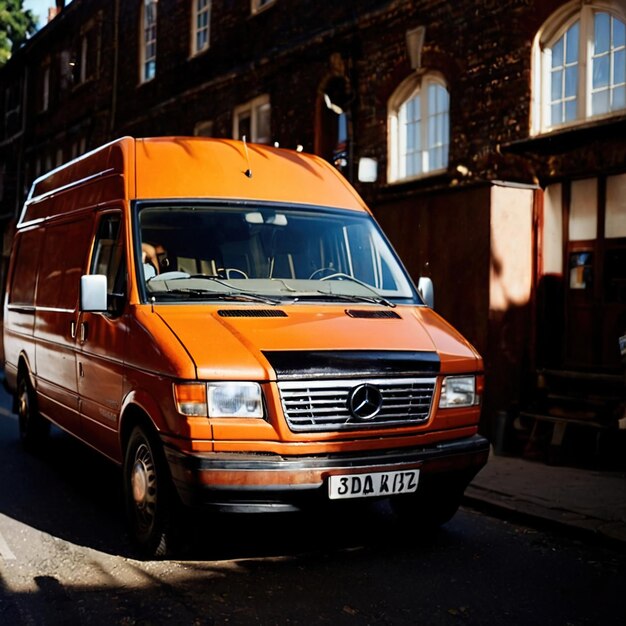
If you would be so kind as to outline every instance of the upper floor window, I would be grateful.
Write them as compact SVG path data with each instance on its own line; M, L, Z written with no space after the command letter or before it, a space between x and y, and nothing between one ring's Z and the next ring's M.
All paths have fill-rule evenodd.
M558 127L572 125L595 117L608 115L626 109L626 14L616 4L572 2L551 17L535 39L534 59L535 63L533 127L534 132L548 131Z
M50 89L51 71L49 61L44 65L42 70L41 87L41 96L40 109L42 112L49 110L50 100Z
M433 73L420 77L415 75L404 81L392 96L388 104L389 138L389 161L388 180L392 182L415 178L446 169L448 164L449 138L449 93L442 79Z
M156 73L157 24L157 12L158 0L143 0L141 15L141 23L140 78L141 83L153 79Z
M209 48L210 44L210 28L211 0L192 0L192 54L197 54Z
M16 82L6 87L4 95L4 138L10 138L19 131L21 127L22 117L21 113L22 109L22 86L20 82Z
M263 95L235 108L233 119L233 135L235 139L243 139L245 135L248 142L261 143L269 144L271 139L270 116L271 110L269 96Z
M93 78L97 77L99 64L99 27L90 24L83 32L80 42L80 55L78 61L77 82L83 83Z
M270 6L276 2L276 0L251 0L251 12L254 14L259 12L265 9Z

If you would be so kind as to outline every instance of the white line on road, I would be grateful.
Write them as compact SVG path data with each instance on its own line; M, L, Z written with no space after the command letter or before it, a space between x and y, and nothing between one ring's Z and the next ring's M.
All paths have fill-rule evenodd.
M16 558L14 554L11 550L8 544L0 532L0 557L6 560L15 560Z
M6 416L7 417L14 418L16 417L14 413L9 410L5 408L0 406L0 415Z

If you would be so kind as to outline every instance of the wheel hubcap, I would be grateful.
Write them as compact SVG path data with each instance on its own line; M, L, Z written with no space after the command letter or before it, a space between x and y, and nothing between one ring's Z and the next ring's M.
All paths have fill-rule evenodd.
M136 515L139 526L144 529L148 529L154 521L157 498L157 487L155 467L150 449L146 444L143 443L138 446L131 472L130 478L132 495L135 506Z

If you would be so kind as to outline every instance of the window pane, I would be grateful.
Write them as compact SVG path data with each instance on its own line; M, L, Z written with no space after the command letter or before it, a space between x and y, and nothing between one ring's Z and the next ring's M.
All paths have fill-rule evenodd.
M576 97L577 85L578 69L577 65L572 67L567 67L565 71L565 76L564 95L567 99L567 97Z
M626 108L626 86L622 86L614 89L613 94L612 109L615 110L619 109Z
M578 47L579 45L579 22L576 22L566 33L566 56L565 58L566 64L577 63L579 59Z
M551 111L551 117L550 124L555 125L559 124L563 122L562 109L561 104L557 103L552 105L550 109Z
M593 63L593 88L607 87L609 83L609 68L610 70L609 62L610 58L608 54L603 56L594 58Z
M592 95L592 115L597 115L609 112L609 90L603 90L598 92L597 92Z
M251 112L247 111L238 115L238 139L243 139L244 135L249 142L251 135Z
M613 84L621 84L626 82L626 50L623 49L615 53L614 59L613 76Z
M624 23L614 18L613 23L613 46L618 47L626 45L626 27Z
M551 78L551 99L553 102L558 100L561 98L563 86L563 70L553 71Z
M605 13L596 13L595 17L594 34L594 50L595 54L600 54L608 51L610 47L610 16Z
M257 110L257 125L255 141L262 142L268 142L270 138L270 117L271 109L269 104L261 105Z
M577 117L577 102L575 99L565 102L565 117L564 121L574 121Z
M563 66L564 57L563 53L564 45L564 37L563 35L552 48L552 67L555 68Z

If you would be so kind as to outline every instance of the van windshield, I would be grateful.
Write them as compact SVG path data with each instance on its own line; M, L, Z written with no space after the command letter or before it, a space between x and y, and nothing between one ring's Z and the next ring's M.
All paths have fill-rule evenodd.
M393 306L395 302L420 302L402 266L374 221L369 215L354 211L278 206L162 205L142 203L138 205L139 243L143 263L141 280L148 298L161 301L228 299L245 301L284 302L360 300Z

